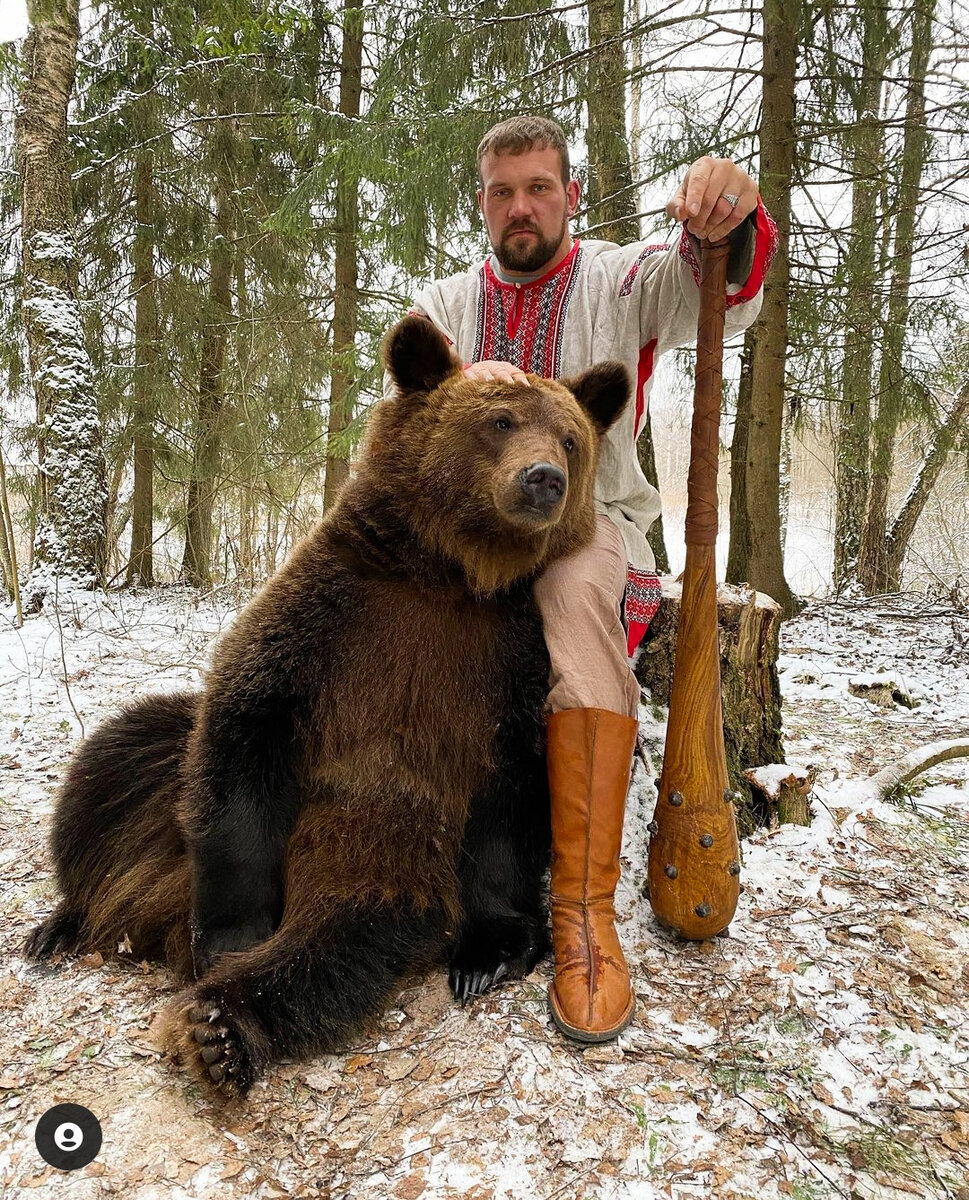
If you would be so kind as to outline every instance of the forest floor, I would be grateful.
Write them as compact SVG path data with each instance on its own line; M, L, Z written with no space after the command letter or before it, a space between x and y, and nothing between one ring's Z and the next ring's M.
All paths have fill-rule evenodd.
M450 1000L443 971L402 993L374 1036L344 1054L275 1067L243 1103L215 1106L156 1050L152 1022L175 988L158 965L90 956L38 967L20 956L23 938L56 901L47 842L57 781L79 735L133 696L196 682L212 636L231 621L232 602L161 592L68 596L17 631L0 617L0 869L3 893L0 981L0 1189L4 1196L173 1198L315 1196L332 1200L706 1198L719 1200L924 1197L969 1200L969 798L966 763L952 762L922 777L893 803L872 800L863 783L875 771L919 744L969 734L969 613L914 597L856 605L818 603L784 627L781 666L787 758L818 767L813 826L762 830L744 845L744 891L728 937L696 944L678 942L655 925L643 896L646 828L656 791L641 763L630 796L620 902L621 933L639 997L635 1021L616 1044L583 1049L558 1035L545 1010L550 964L462 1009ZM70 1175L46 1167L32 1140L40 1114L61 1101L85 1104L101 1121L104 1141L96 1161ZM888 671L916 705L879 708L847 693L853 676ZM646 745L656 756L661 732L643 710Z

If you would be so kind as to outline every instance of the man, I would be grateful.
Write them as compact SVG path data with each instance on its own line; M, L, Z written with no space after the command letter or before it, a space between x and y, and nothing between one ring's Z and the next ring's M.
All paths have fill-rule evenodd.
M691 166L666 211L684 224L678 246L574 241L568 224L579 205L580 185L570 175L568 148L560 126L543 118L519 117L502 122L489 131L478 146L479 200L493 252L478 268L432 284L417 295L413 311L429 317L447 337L473 377L528 385L526 371L545 377L569 377L606 358L624 361L635 381L634 400L602 442L596 488L597 532L592 546L551 566L535 584L551 664L547 748L552 814L551 910L556 973L548 995L553 1019L564 1034L585 1042L610 1041L629 1024L636 1001L614 925L623 814L635 743L640 689L627 661L659 605L659 584L645 534L661 511L659 496L640 469L634 444L645 423L653 364L658 354L696 339L699 270L697 238L730 238L726 332L728 336L748 326L759 311L762 282L776 243L776 228L761 204L755 180L731 161L703 157ZM628 636L619 615L624 599Z

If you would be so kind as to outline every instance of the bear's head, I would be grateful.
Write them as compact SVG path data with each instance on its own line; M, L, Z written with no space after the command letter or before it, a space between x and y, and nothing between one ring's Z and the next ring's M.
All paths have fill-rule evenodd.
M408 316L391 330L383 347L386 366L396 386L396 396L377 405L370 422L363 468L368 484L388 493L386 500L428 550L462 566L469 585L478 594L492 593L590 541L594 530L593 490L599 440L621 413L631 394L628 373L620 363L601 363L574 378L557 382L529 375L529 385L469 380L441 334L428 319Z

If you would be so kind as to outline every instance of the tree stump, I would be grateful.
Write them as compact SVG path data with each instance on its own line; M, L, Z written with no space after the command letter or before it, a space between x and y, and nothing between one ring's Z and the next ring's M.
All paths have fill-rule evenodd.
M750 767L784 762L781 723L781 699L777 667L780 606L768 596L741 585L721 584L718 589L718 614L724 735L728 774L732 788L742 795L737 804L738 831L743 838L770 819L761 797L754 794L744 772ZM668 707L671 692L681 588L676 580L662 578L662 602L642 642L634 673L656 703Z
M770 822L772 826L791 824L810 826L812 817L810 797L817 775L817 768L813 766L804 767L791 764L779 765L766 765L749 769L745 773L755 792L762 795L771 815Z

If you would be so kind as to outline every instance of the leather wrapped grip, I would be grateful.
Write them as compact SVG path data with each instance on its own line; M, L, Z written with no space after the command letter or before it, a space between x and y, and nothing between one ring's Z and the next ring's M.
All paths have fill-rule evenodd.
M722 391L722 367L727 265L730 247L727 240L714 245L702 244L701 255L700 307L698 324L694 398L685 539L688 545L714 545L718 530L718 500L717 485L719 450L719 431Z

